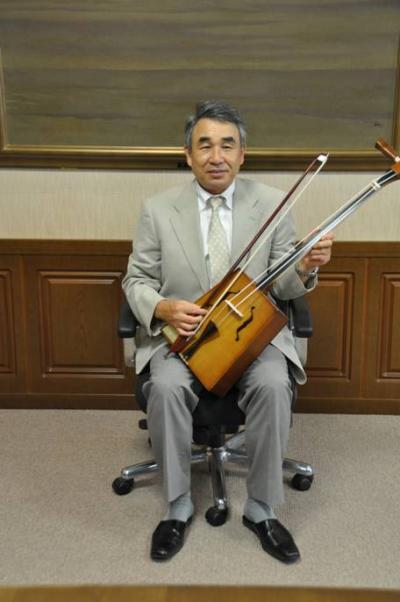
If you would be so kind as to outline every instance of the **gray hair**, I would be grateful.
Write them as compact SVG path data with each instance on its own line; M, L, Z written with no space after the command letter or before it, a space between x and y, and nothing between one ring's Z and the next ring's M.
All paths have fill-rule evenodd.
M222 122L232 123L238 128L241 148L246 145L246 127L238 110L235 108L221 101L203 101L198 103L194 114L188 117L185 125L184 136L184 144L190 151L192 147L192 136L193 130L198 121L204 118L213 119Z

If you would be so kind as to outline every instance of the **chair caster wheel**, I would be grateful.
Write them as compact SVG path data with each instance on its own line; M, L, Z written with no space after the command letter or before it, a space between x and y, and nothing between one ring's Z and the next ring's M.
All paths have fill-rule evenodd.
M121 496L130 493L134 487L134 479L125 479L121 477L118 477L113 481L112 486L113 490L116 494Z
M223 525L226 521L228 517L228 508L220 509L215 506L211 506L207 511L205 515L206 520L210 525L215 527Z
M295 474L292 479L291 484L294 489L301 491L305 491L307 490L311 487L314 477L313 475L309 476L307 476L299 474Z

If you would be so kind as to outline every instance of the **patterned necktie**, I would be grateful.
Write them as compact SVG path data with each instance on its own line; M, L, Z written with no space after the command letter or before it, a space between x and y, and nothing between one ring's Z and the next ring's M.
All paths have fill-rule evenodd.
M213 285L219 281L226 273L230 265L230 253L226 233L220 219L218 209L224 202L224 197L217 196L208 198L208 203L212 210L208 233L208 248L211 277L211 284Z

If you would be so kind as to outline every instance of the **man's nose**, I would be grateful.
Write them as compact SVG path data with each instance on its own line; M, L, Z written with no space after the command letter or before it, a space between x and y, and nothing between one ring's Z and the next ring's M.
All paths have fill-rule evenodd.
M214 163L221 163L223 159L223 156L222 149L219 147L216 146L212 148L211 153L210 160Z

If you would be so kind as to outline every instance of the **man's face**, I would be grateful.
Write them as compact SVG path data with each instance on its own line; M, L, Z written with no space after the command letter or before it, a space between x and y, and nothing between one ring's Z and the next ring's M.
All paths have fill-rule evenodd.
M240 144L240 138L238 129L233 123L216 121L212 119L204 118L198 121L192 132L192 149L185 148L187 162L200 185L211 194L219 194L226 190L233 181L244 161L244 149Z

